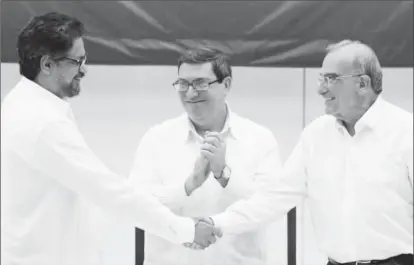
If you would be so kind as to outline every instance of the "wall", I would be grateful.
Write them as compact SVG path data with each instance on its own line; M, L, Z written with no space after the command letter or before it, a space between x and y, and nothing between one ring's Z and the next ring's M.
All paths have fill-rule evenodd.
M140 138L149 127L166 119L177 116L182 111L179 101L171 84L176 79L176 67L88 66L88 74L82 82L83 89L81 96L72 100L75 114L81 130L90 146L103 161L114 171L124 176L128 175L134 153ZM298 139L302 126L323 113L323 102L316 93L316 83L317 69L258 68L234 67L233 88L228 100L232 110L270 128L274 133L279 143L282 159L286 159ZM134 229L121 224L113 224L105 240L105 261L107 265L134 265ZM413 108L413 69L384 69L384 97L394 103L412 112ZM317 248L306 203L298 208L298 265L317 265L326 263L326 259ZM272 264L287 264L287 250L286 217L274 224L270 236L277 238L272 255ZM17 81L19 77L17 65L1 63L1 100Z

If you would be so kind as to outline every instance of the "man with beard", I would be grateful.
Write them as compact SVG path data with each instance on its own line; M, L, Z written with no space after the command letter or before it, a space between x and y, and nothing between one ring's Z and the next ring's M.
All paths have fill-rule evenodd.
M1 114L2 226L2 264L47 265L101 264L98 252L88 231L82 212L84 199L88 200L114 215L128 221L150 233L156 234L175 243L185 243L194 242L205 247L214 242L220 232L210 225L187 218L176 216L154 198L129 184L126 179L111 172L94 154L87 145L78 129L67 99L74 97L80 93L80 81L86 72L86 54L83 41L84 26L79 20L60 13L50 13L33 18L19 34L17 46L21 79L3 101Z

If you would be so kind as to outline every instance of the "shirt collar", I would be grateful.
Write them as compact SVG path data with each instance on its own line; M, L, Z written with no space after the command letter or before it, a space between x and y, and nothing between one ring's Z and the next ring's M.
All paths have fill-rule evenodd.
M365 125L371 127L369 128L374 128L379 122L382 116L384 101L380 95L376 100L371 106L364 114L357 123L356 126L363 126Z
M363 115L357 122L355 125L355 131L360 131L364 126L368 127L372 129L377 125L380 120L382 116L382 113L384 101L382 97L383 96L378 96L374 103L371 106ZM336 120L336 125L338 129L342 130L343 128L343 124L340 120Z
M20 86L30 93L32 97L32 99L40 99L45 101L49 103L54 107L66 113L71 110L70 105L68 101L60 98L51 92L41 86L35 82L30 80L23 76L22 76L18 86Z
M241 135L242 131L239 125L239 117L235 113L231 111L230 107L226 103L227 111L228 109L226 120L222 131L221 132L222 135L227 135L232 137L235 139L239 139ZM196 131L194 124L190 120L186 113L180 117L181 122L180 124L181 130L179 130L180 137L182 137L183 141L187 141L194 138L193 137L200 139L202 138Z

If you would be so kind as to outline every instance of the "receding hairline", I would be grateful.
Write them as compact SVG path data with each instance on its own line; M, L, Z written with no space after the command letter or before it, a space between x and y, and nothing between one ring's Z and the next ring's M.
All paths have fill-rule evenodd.
M350 69L351 71L355 70L358 71L364 65L361 65L361 60L368 58L374 58L378 59L375 53L372 48L365 44L358 41L345 40L340 42L329 45L326 48L326 54L325 58L329 56L339 56L341 63L345 64L345 67Z
M350 62L354 62L356 58L367 57L373 57L377 58L377 57L373 49L369 46L359 41L344 40L340 42L328 45L326 48L327 55L339 52L343 53L347 53L347 55L352 55L350 56L346 56L352 61Z

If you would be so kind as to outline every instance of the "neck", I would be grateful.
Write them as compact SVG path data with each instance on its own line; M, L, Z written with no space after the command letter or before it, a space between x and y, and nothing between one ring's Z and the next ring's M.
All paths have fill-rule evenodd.
M197 124L193 123L196 130L198 134L203 135L204 135L206 131L217 132L221 132L223 129L228 115L228 111L227 106L224 106L223 109L218 112L217 115L212 118L210 123L204 125L200 124Z
M375 95L375 96L363 99L358 109L356 109L354 114L353 117L343 121L344 126L347 130L352 136L355 134L355 126L356 124L368 110L374 103L377 99L379 95Z
M60 89L52 82L48 81L50 80L43 77L45 76L39 75L35 78L34 82L38 84L38 85L52 93L63 100L64 97L61 92L60 94Z

